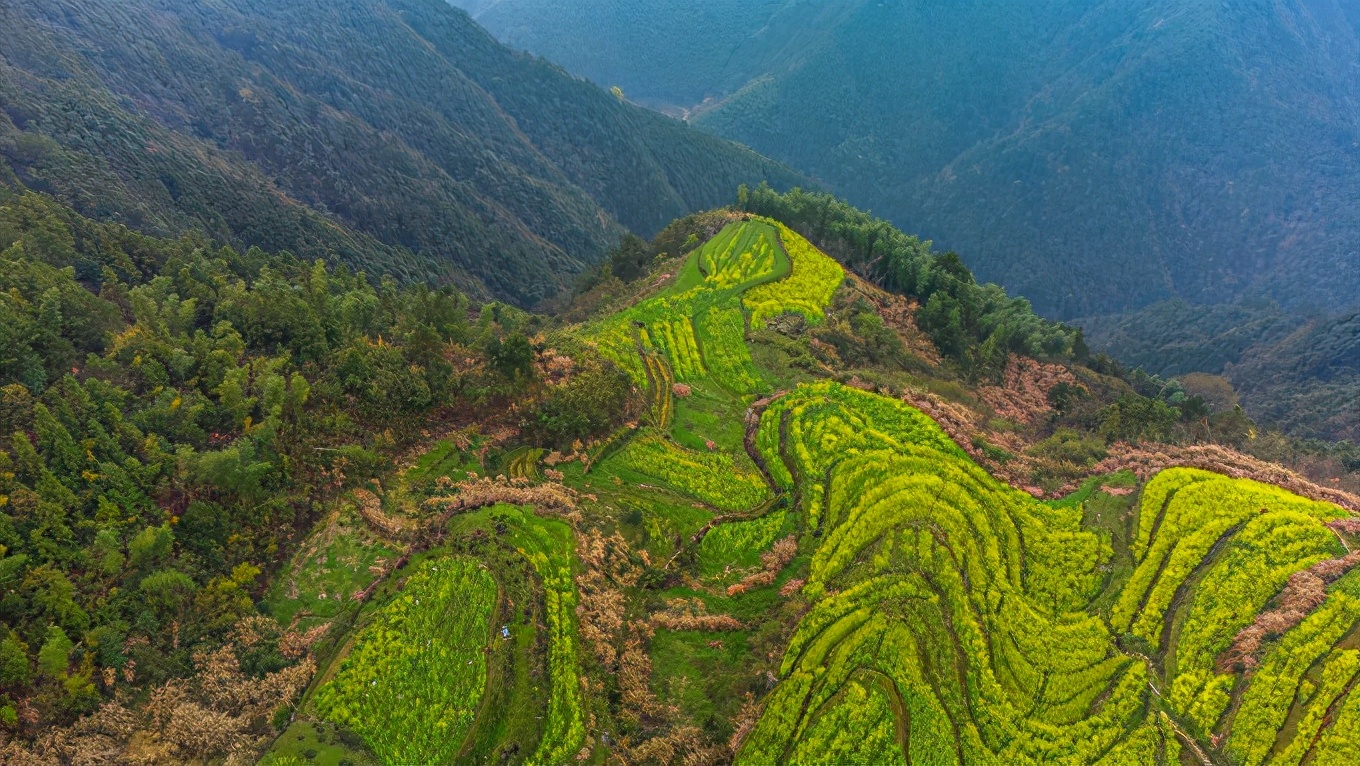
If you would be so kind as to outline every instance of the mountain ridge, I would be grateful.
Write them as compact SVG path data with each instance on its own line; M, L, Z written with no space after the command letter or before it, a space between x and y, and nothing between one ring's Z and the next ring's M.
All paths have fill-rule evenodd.
M54 191L87 212L168 234L199 227L224 240L314 255L334 253L342 260L406 278L453 279L466 288L529 303L551 296L630 228L649 234L684 212L726 202L738 183L767 179L787 187L801 178L751 151L626 104L546 63L504 49L461 12L435 0L229 3L187 6L161 0L94 4L59 1L8 4L3 12L8 34L1 73L0 153L30 186Z
M1353 63L1360 54L1354 11L1333 0L1296 0L1271 6L1259 3L1082 2L1026 5L843 2L830 4L706 2L677 7L616 2L563 6L538 0L505 0L481 9L476 18L508 43L547 56L603 84L617 84L644 103L693 109L692 122L803 169L852 202L961 254L980 276L1029 297L1044 315L1065 318L1126 311L1173 297L1206 304L1269 296L1293 311L1356 305L1360 290L1360 215L1348 201L1360 198L1360 88ZM682 43L725 12L728 23L689 54ZM778 46L807 24L822 34L792 54ZM676 56L648 59L629 34L657 41ZM727 71L723 51L740 51L737 76Z

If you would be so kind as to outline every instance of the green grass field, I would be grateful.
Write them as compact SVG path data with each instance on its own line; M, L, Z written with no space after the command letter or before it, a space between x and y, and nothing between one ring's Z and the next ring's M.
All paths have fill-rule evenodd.
M400 553L394 546L379 539L367 529L349 501L343 501L337 514L322 524L304 544L282 576L275 580L265 595L265 603L273 617L285 626L294 624L303 631L331 619L353 604L354 595L366 589L381 573L389 569Z

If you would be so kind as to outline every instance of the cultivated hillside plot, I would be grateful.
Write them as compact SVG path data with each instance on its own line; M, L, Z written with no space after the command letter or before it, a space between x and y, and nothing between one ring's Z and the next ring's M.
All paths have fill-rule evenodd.
M1109 541L1083 527L1080 506L1052 507L990 479L925 417L904 405L853 389L821 384L801 387L765 410L758 443L767 462L784 464L780 480L799 497L800 516L817 537L805 592L814 601L783 657L782 680L739 756L744 763L900 760L904 750L912 762L955 763L1042 761L1142 763L1173 757L1183 739L1227 738L1225 751L1245 763L1264 763L1294 707L1307 718L1311 706L1322 705L1298 734L1281 737L1279 757L1295 763L1311 750L1321 757L1349 738L1346 717L1332 738L1312 743L1325 712L1348 686L1333 680L1326 699L1295 699L1305 670L1354 676L1355 655L1334 646L1356 621L1357 576L1341 576L1327 593L1323 587L1354 563L1331 523L1347 516L1341 509L1252 482L1189 469L1164 470L1144 488L1130 551L1134 570L1109 566L1115 555ZM1242 635L1286 584L1311 579L1322 608L1305 620L1277 616L1261 623L1287 639L1269 648ZM897 713L898 737L883 736L892 718L846 716L842 705L874 704L876 689Z
M348 652L299 709L357 736L368 753L387 763L422 761L567 763L735 760L738 764L1230 763L1352 764L1359 755L1360 572L1352 572L1355 523L1344 509L1255 482L1188 468L1164 469L1133 494L1096 488L1134 484L1133 474L1096 478L1073 497L1044 503L989 476L928 416L899 400L772 363L748 341L762 324L778 321L830 322L831 297L846 277L835 262L777 221L733 214L731 223L692 251L667 287L619 312L569 331L625 369L647 404L641 417L603 440L565 453L518 449L485 466L478 442L444 443L412 466L384 502L413 509L412 523L438 532L436 545L406 566L404 590L370 613ZM707 746L685 720L708 722L730 745L726 751Z

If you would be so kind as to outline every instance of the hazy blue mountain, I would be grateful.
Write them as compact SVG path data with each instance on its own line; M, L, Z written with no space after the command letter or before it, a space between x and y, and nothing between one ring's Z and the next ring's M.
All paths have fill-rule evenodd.
M822 179L836 192L963 256L979 275L1029 297L1045 314L1066 317L1113 313L1172 298L1204 303L1267 296L1289 309L1360 305L1360 4L1338 0L1067 0L1062 2L715 0L601 0L584 4L546 0L463 1L480 22L509 44L537 53L603 85L617 85L638 102L688 115L694 122Z
M528 304L553 293L616 242L625 227L649 236L678 215L732 201L738 183L765 180L787 187L800 177L752 151L620 100L546 62L511 51L443 0L226 0L210 3L175 0L17 0L0 4L0 157L29 188L51 192L85 215L125 223L159 236L196 229L233 244L290 250L305 257L332 257L408 279L455 280L469 289Z
M1125 364L1170 378L1196 371L1222 375L1232 382L1250 416L1302 436L1360 440L1360 312L1307 316L1289 313L1271 301L1251 300L1232 304L1198 305L1175 299L1124 314L1078 320L1092 349L1107 352Z

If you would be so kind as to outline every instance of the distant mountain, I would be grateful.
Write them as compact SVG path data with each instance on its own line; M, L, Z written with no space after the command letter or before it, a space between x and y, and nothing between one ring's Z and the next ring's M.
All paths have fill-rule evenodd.
M606 0L570 4L551 0L457 0L506 43L537 53L603 85L618 85L633 100L675 113L824 180L835 192L962 256L979 276L1030 298L1042 313L1065 318L1119 312L1174 298L1200 303L1268 296L1288 309L1360 306L1360 4L1338 0L1069 0L1062 2L729 0Z
M528 304L551 294L616 241L625 227L649 236L679 214L730 202L738 185L767 179L779 187L799 182L798 175L744 148L630 104L541 60L512 52L443 0L224 0L212 4L171 0L16 0L0 4L0 158L27 187L52 193L88 217L118 221L159 236L198 228L223 241L334 259L404 279L453 280L470 290Z
M1344 439L1360 442L1360 312L1352 311L1330 316L1305 317L1284 312L1277 304L1261 301L1201 307L1180 301L1168 301L1126 314L1079 320L1091 349L1108 352L1125 364L1170 378L1197 371L1225 376L1236 389L1247 412L1256 420L1277 425L1298 436Z

